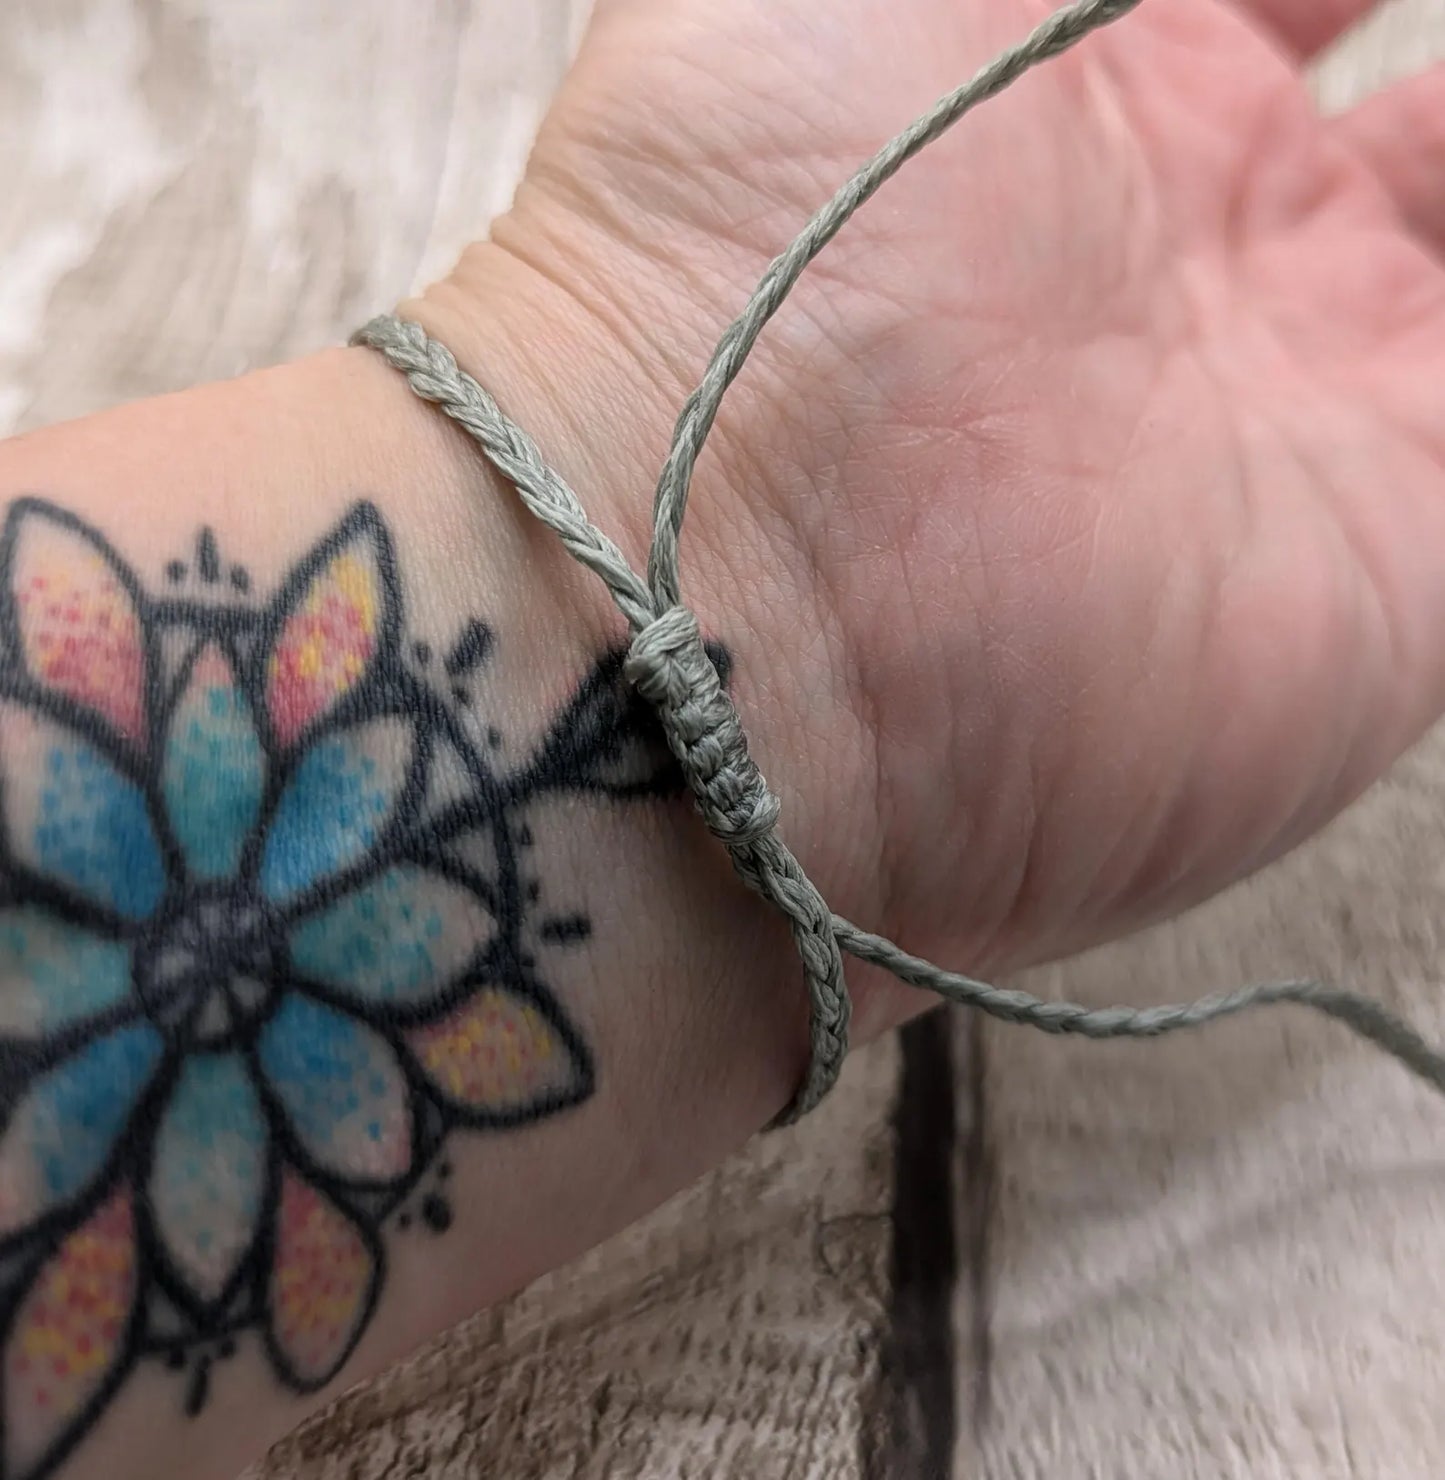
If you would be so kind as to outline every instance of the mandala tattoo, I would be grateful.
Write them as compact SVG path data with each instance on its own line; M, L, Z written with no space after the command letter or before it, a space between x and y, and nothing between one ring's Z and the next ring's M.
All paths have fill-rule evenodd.
M12 504L0 543L0 1480L36 1480L53 1472L138 1363L153 1359L177 1372L178 1399L190 1413L205 1404L213 1365L250 1338L288 1388L312 1391L335 1375L365 1330L385 1280L387 1238L450 1224L445 1146L456 1129L500 1130L560 1112L591 1094L595 1070L587 1047L540 976L538 961L587 937L585 913L543 914L528 866L528 803L567 788L620 797L659 795L679 787L646 715L625 695L617 653L599 661L523 765L500 765L501 736L471 712L467 683L494 647L487 625L469 622L443 660L407 637L392 541L375 508L358 504L264 602L205 530L190 561L171 561L164 591L147 591L103 536L63 509L32 498Z

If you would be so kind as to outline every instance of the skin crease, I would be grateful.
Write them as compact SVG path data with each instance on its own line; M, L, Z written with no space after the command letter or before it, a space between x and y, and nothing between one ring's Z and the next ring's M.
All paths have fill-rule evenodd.
M785 798L784 831L836 909L950 965L996 971L1082 948L1197 901L1301 841L1375 778L1442 708L1445 601L1445 238L1429 203L1445 175L1441 130L1405 133L1407 119L1445 113L1445 76L1416 79L1337 122L1316 115L1301 76L1306 57L1366 7L1155 0L985 107L905 169L826 251L768 330L728 402L699 471L683 544L684 593L723 630L750 634L736 690L759 756ZM1033 0L802 5L606 0L548 118L514 209L413 312L459 353L533 432L631 556L645 551L645 506L676 407L769 258L861 158L1049 9ZM916 1001L869 984L865 1022L893 1021ZM522 338L512 326L552 322L554 334Z

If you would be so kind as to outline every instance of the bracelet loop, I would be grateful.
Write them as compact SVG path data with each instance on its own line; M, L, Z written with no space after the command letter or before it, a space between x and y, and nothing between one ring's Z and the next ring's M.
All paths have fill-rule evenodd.
M655 494L653 539L646 582L633 571L615 544L591 523L575 493L546 463L528 434L505 416L487 391L418 325L383 316L365 325L352 340L375 348L406 376L415 393L436 405L474 438L532 513L555 532L571 555L603 580L634 634L624 671L655 709L708 827L726 846L739 877L787 916L803 965L810 1001L811 1058L805 1078L780 1122L795 1119L815 1106L836 1080L846 1053L850 1008L842 971L841 951L886 969L901 981L1008 1022L1093 1038L1152 1038L1268 1004L1298 1003L1339 1021L1445 1093L1445 1057L1385 1006L1363 995L1309 980L1252 986L1186 1003L1141 1009L1053 1002L944 970L833 914L777 833L780 806L750 757L741 722L703 643L696 619L681 603L677 548L693 469L722 401L763 329L808 265L851 217L899 168L975 106L1003 90L1030 68L1130 10L1141 0L1076 0L1044 20L1024 41L1006 51L888 144L840 189L769 268L742 312L725 331L697 388L683 407Z

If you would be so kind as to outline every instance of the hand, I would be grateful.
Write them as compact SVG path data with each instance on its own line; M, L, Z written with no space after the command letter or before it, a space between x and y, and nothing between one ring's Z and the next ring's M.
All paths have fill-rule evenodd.
M765 771L785 795L784 832L835 908L959 969L1000 970L1092 944L1200 899L1303 839L1376 777L1445 705L1445 180L1445 74L1403 84L1336 122L1316 115L1299 68L1365 5L1362 0L1147 0L1142 9L989 104L903 171L827 251L764 337L705 452L683 546L684 591L737 657L736 694ZM858 162L1047 10L1039 0L842 0L824 11L789 0L602 0L578 62L550 114L514 210L414 312L448 342L573 480L598 522L639 555L671 417L765 264ZM870 999L870 1025L905 1011L903 994Z

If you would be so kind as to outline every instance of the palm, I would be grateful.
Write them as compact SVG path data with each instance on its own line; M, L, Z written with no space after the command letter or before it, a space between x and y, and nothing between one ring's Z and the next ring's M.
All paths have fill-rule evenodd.
M847 837L880 868L804 853L841 900L922 950L1013 962L1087 943L1206 893L1303 836L1378 773L1445 703L1445 582L1431 575L1445 547L1445 271L1367 164L1316 117L1298 74L1247 15L1214 0L1158 0L975 116L904 172L829 250L775 324L727 409L694 503L689 548L735 549L738 508L712 486L748 487L759 524L788 523L829 638L827 672L793 671L811 697L830 683L861 736L829 742L880 784L878 835L859 839L858 793L808 798L806 828L819 841ZM509 232L536 257L595 238L639 311L620 314L643 358L679 392L764 263L841 177L917 111L1044 13L1040 0L846 0L831 7L605 0L579 66L550 117ZM733 609L764 630L774 595L740 581Z

